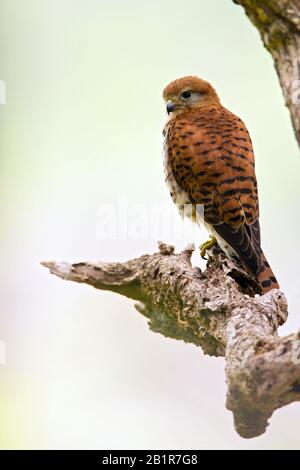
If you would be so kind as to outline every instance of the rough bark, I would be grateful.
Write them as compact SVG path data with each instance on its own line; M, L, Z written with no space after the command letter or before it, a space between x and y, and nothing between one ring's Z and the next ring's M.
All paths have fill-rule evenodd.
M227 406L233 412L236 431L242 436L248 438L260 435L265 431L270 417L276 409L294 401L300 400L300 361L298 357L300 350L299 333L279 338L276 330L287 319L287 304L284 294L277 290L273 290L263 295L255 295L255 286L249 277L217 251L210 257L206 270L202 272L191 264L192 246L187 247L184 251L178 254L174 253L174 247L159 243L159 253L142 256L124 263L97 263L83 262L74 264L51 262L41 263L62 279L89 284L98 289L112 291L138 301L137 310L148 318L150 329L165 336L189 342L201 347L206 354L226 357L226 374L228 387Z
M290 113L297 141L300 147L300 0L232 0L236 3L243 6L247 15L259 31L264 45L273 57L276 70L278 74L285 101Z

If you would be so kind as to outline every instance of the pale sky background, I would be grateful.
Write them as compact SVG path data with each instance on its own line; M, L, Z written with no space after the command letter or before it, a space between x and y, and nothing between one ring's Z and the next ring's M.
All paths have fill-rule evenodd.
M204 356L200 349L150 332L145 319L136 312L130 300L83 285L68 283L49 275L38 263L42 260L123 260L156 250L158 238L174 243L179 250L192 240L199 244L206 234L189 229L178 239L183 223L173 207L164 182L161 153L162 143L161 131L166 115L161 93L167 82L184 75L195 74L212 82L220 94L223 104L241 117L247 125L254 143L260 198L263 247L289 301L290 316L281 333L291 332L300 326L299 241L300 157L273 64L256 31L240 8L230 0L143 1L139 0L0 0L0 79L6 82L6 105L0 105L1 193L1 294L0 339L6 343L7 363L0 366L0 448L193 449L300 449L299 424L300 404L294 404L276 412L265 435L251 440L243 440L234 432L231 413L225 409L224 360ZM124 219L124 203L128 210L131 239L103 239L103 206ZM159 205L163 207L165 218L170 215L170 226L163 232L158 216L150 223L157 230L153 238L138 232L135 215L147 213Z

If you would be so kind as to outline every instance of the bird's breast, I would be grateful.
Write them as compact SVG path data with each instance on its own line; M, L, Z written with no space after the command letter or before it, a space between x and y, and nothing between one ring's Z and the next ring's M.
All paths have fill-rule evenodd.
M182 216L183 214L185 205L191 205L191 200L188 194L184 189L180 187L176 180L172 167L171 161L167 151L165 149L164 154L164 166L165 180L169 190L172 199L174 203L177 207Z

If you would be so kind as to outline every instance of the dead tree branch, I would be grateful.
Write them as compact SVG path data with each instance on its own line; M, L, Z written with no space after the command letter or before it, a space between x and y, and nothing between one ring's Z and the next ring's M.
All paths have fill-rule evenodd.
M233 0L235 3L243 6L247 15L251 21L259 31L264 45L273 57L276 70L278 74L286 105L289 109L297 141L300 147L300 0Z
M206 354L226 357L226 374L228 387L227 406L233 412L236 431L242 436L248 438L263 434L268 424L268 420L275 410L294 401L300 400L300 361L297 360L298 334L280 338L277 334L277 329L287 319L287 303L284 295L279 290L273 290L261 296L255 295L248 279L243 278L243 273L218 252L209 260L207 269L203 272L191 265L192 246L187 247L184 251L178 254L174 253L174 247L159 243L159 253L142 256L124 263L96 263L84 262L72 264L52 262L41 263L53 274L63 279L88 284L100 290L110 290L140 302L137 306L138 311L148 318L150 329L166 336L183 340L201 347Z

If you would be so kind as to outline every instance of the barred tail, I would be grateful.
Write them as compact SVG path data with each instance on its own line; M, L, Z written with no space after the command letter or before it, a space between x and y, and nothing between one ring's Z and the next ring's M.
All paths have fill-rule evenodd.
M260 271L257 277L260 284L263 292L267 292L272 289L277 288L278 290L279 286L279 285L275 276L263 252L261 250L261 266Z

